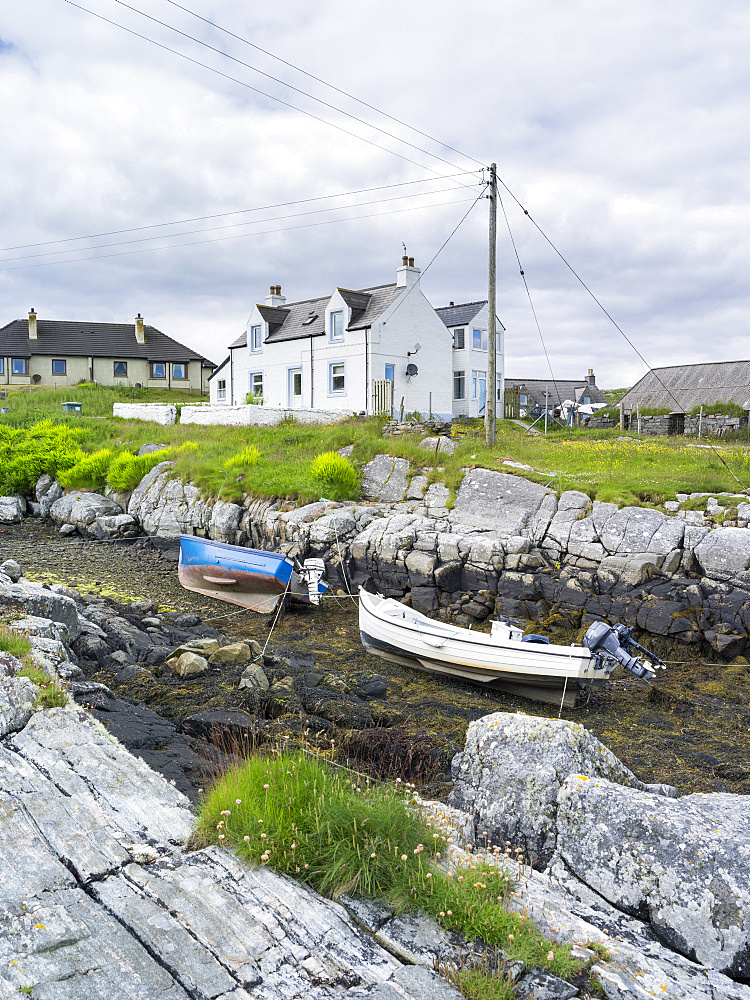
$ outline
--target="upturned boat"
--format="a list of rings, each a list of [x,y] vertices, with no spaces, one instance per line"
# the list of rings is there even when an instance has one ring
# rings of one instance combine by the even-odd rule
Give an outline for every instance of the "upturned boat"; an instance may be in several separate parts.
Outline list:
[[[322,559],[308,559],[302,564],[284,555],[215,541],[194,536],[180,535],[180,549],[178,569],[178,580],[185,589],[262,613],[270,613],[287,594],[292,600],[304,603],[319,604],[328,586],[322,579],[326,568]]]
[[[620,624],[612,626],[597,621],[588,628],[582,645],[555,645],[541,635],[524,635],[513,621],[494,621],[489,634],[434,620],[398,602],[359,588],[359,624],[362,643],[367,650],[387,660],[408,666],[476,682],[539,701],[574,707],[607,681],[615,667],[620,664],[639,677],[650,680],[664,663],[646,650],[632,638],[632,629]]]

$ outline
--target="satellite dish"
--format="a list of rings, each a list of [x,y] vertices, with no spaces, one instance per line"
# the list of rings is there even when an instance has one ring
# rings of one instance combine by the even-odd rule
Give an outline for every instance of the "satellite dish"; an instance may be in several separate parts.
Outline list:
[[[41,382],[41,375],[37,373],[35,373],[32,377],[32,382],[37,383]]]
[[[406,369],[406,373],[407,377],[415,377],[418,373],[418,369],[417,364],[409,363]]]

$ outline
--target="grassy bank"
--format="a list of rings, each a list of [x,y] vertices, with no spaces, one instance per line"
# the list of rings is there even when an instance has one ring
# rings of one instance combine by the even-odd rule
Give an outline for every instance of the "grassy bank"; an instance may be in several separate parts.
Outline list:
[[[481,425],[472,426],[458,439],[455,455],[435,454],[418,448],[418,437],[382,438],[382,421],[376,418],[356,419],[328,426],[309,426],[291,422],[271,427],[208,427],[178,424],[166,427],[146,422],[115,419],[111,416],[113,402],[129,397],[127,390],[76,386],[75,397],[84,404],[82,416],[62,414],[61,393],[50,390],[11,395],[7,401],[10,412],[0,419],[0,434],[7,444],[9,428],[28,431],[47,418],[84,453],[98,456],[70,486],[99,489],[106,480],[110,463],[122,455],[121,464],[143,444],[157,442],[173,450],[166,456],[175,462],[175,474],[198,485],[206,493],[237,500],[245,493],[261,496],[283,496],[303,502],[326,496],[332,499],[355,499],[360,491],[356,477],[344,476],[338,482],[316,476],[314,461],[320,455],[353,444],[351,463],[355,471],[381,451],[410,460],[412,472],[426,471],[431,481],[442,480],[455,492],[467,468],[479,466],[517,474],[559,490],[579,489],[596,499],[631,505],[659,504],[681,492],[738,492],[740,488],[729,468],[744,486],[750,484],[750,449],[746,441],[722,442],[719,452],[697,447],[687,438],[621,438],[620,431],[554,430],[547,436],[530,436],[516,423],[500,421],[496,447],[487,449]],[[27,441],[21,437],[7,448],[2,462],[14,464],[28,452]],[[506,459],[531,466],[531,472],[502,465]],[[66,459],[51,472],[75,464]],[[36,449],[41,462],[45,460],[46,449]],[[170,393],[169,400],[176,402],[178,393]],[[48,465],[57,454],[52,448]]]

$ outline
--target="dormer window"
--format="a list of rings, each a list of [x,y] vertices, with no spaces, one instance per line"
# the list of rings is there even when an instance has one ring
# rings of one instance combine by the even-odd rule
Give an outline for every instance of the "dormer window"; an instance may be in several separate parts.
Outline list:
[[[465,331],[462,327],[454,330],[453,335],[453,348],[456,350],[462,350],[465,346]]]
[[[250,344],[250,353],[262,353],[262,329],[261,325],[254,325],[250,327],[250,336],[249,340]]]
[[[337,310],[330,313],[329,339],[332,341],[343,341],[344,337],[344,333],[343,310]]]

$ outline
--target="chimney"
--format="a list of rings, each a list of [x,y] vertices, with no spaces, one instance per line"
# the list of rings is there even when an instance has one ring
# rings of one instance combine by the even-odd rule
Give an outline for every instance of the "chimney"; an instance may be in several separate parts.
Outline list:
[[[29,313],[28,320],[28,335],[30,340],[38,340],[37,323],[37,315],[32,307]]]
[[[270,285],[269,293],[266,297],[265,302],[267,306],[279,307],[284,305],[287,299],[281,293],[281,284]]]
[[[145,344],[144,321],[139,312],[135,320],[135,335],[137,343],[141,344]]]
[[[396,286],[410,288],[419,283],[420,269],[414,266],[414,258],[404,256],[402,259],[403,263],[401,267],[397,269]]]
[[[588,384],[594,386],[595,384],[595,377],[593,369],[589,368],[586,376],[586,380]]]

